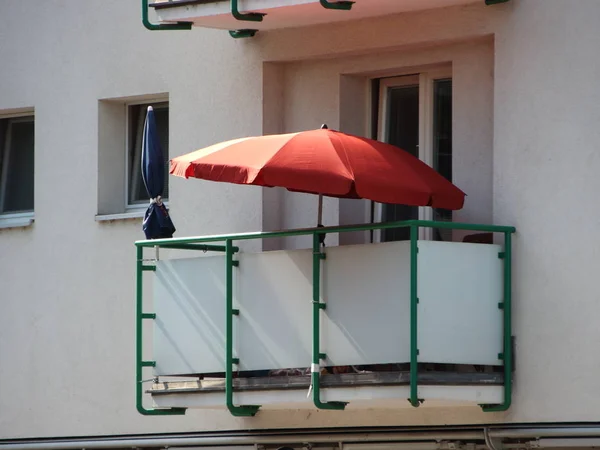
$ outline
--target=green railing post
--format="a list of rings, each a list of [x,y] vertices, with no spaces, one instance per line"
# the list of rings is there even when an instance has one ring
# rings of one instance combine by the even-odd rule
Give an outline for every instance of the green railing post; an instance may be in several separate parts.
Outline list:
[[[421,402],[418,397],[418,356],[419,352],[418,347],[418,291],[418,239],[419,227],[416,225],[411,225],[410,228],[410,396],[409,401],[413,407],[418,407]]]
[[[240,21],[263,22],[263,17],[267,14],[261,13],[254,13],[256,12],[248,13],[240,13],[238,5],[238,0],[230,0],[231,11],[232,15],[236,20]]]
[[[154,409],[146,409],[143,405],[143,367],[153,367],[157,364],[153,361],[143,361],[143,319],[154,320],[156,315],[152,313],[144,313],[143,308],[143,272],[150,267],[143,265],[143,247],[137,245],[136,250],[136,345],[136,407],[138,412],[143,415],[181,415],[185,414],[186,408]]]
[[[238,30],[230,30],[229,33],[232,38],[239,39],[246,38],[250,38],[255,36],[258,30],[252,29],[242,29]]]
[[[149,5],[149,0],[142,0],[142,22],[146,29],[153,31],[160,30],[192,30],[192,24],[185,22],[180,22],[173,24],[152,24],[149,19],[148,9]]]
[[[504,373],[504,399],[502,404],[496,405],[482,405],[483,412],[503,412],[510,408],[512,401],[512,370],[513,368],[512,329],[512,237],[511,232],[508,231],[504,233],[505,239],[505,246],[503,258],[504,273],[503,300],[502,306],[503,312],[503,354],[502,354]]]
[[[233,317],[239,312],[233,308],[233,268],[236,262],[233,260],[234,250],[231,239],[227,239],[225,247],[226,261],[226,353],[225,357],[226,383],[226,405],[228,409],[233,416],[239,416],[243,417],[254,416],[260,408],[260,405],[244,405],[236,406],[233,402],[233,364],[239,364],[239,358],[233,358]]]
[[[312,301],[313,311],[313,336],[312,357],[311,374],[313,401],[314,405],[319,409],[336,410],[343,410],[347,403],[343,402],[322,402],[320,394],[320,363],[322,359],[325,359],[326,355],[322,354],[320,350],[320,314],[321,310],[326,308],[326,304],[321,302],[320,297],[320,283],[321,261],[326,255],[321,252],[321,245],[318,232],[313,232],[313,297]]]
[[[238,0],[230,0],[231,13],[234,18],[239,21],[262,22],[263,18],[266,14],[262,13],[240,13],[238,5]],[[230,36],[236,39],[245,38],[249,38],[255,36],[258,30],[254,29],[239,29],[235,30],[230,30],[229,32]]]

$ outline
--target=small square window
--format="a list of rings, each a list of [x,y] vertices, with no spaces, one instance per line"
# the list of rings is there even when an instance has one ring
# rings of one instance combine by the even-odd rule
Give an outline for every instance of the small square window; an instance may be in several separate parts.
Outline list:
[[[16,213],[33,212],[34,208],[34,116],[22,116],[0,119],[0,214],[4,215]]]
[[[169,111],[168,102],[157,102],[150,103],[127,105],[127,202],[128,206],[133,207],[148,203],[149,197],[142,179],[141,170],[142,139],[145,119],[148,106],[152,106],[154,110],[157,130],[165,163],[165,184],[162,199],[167,201],[169,192],[168,186],[169,156]]]

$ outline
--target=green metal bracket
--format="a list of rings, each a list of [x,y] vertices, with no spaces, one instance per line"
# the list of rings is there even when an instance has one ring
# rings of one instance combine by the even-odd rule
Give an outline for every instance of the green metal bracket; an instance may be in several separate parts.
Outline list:
[[[418,305],[419,301],[418,296],[418,236],[419,228],[415,225],[410,226],[410,321],[410,396],[409,401],[413,407],[418,407],[421,402],[418,396],[418,357],[419,353],[417,340],[418,336],[417,327],[418,329]]]
[[[343,10],[351,10],[352,6],[355,2],[353,1],[336,1],[336,2],[325,0],[320,0],[320,5],[326,9]]]
[[[252,29],[243,29],[239,30],[230,30],[229,33],[231,37],[236,39],[245,38],[249,38],[254,37],[258,30]]]
[[[261,405],[244,405],[236,406],[233,402],[233,364],[239,364],[239,359],[233,357],[233,317],[240,311],[233,308],[233,271],[234,263],[233,259],[234,251],[232,242],[229,238],[225,243],[226,255],[226,351],[225,359],[226,379],[226,406],[232,415],[238,417],[245,417],[254,416],[258,411]]]
[[[149,19],[148,9],[149,7],[149,0],[142,0],[142,22],[146,29],[153,31],[160,30],[192,30],[192,24],[188,22],[180,22],[173,24],[152,24]]]
[[[231,6],[231,13],[233,17],[237,20],[241,21],[262,22],[263,18],[266,14],[262,13],[254,13],[256,12],[248,13],[240,13],[238,6],[238,0],[230,0]]]
[[[498,4],[502,3],[506,3],[511,0],[485,0],[485,4],[489,6],[490,5]]]
[[[154,415],[185,415],[186,408],[154,409],[148,409],[143,406],[143,367],[155,367],[156,361],[143,361],[143,320],[147,319],[152,320],[157,316],[153,313],[143,313],[143,273],[148,266],[143,266],[143,247],[137,245],[136,252],[137,257],[136,266],[136,388],[136,406],[137,410],[140,414],[149,416]],[[157,268],[153,267],[154,271]]]
[[[510,408],[512,400],[512,381],[513,359],[512,313],[512,295],[511,291],[512,277],[512,266],[511,262],[512,256],[512,235],[510,231],[505,231],[505,245],[503,262],[504,268],[504,284],[503,288],[504,294],[504,298],[502,303],[503,321],[503,347],[502,358],[504,370],[504,400],[502,404],[496,405],[480,405],[484,412],[503,412]]]
[[[326,305],[320,301],[320,277],[322,257],[323,253],[321,252],[319,234],[315,232],[313,235],[313,332],[313,344],[311,374],[313,401],[314,405],[319,409],[334,410],[344,410],[347,402],[322,402],[320,394],[320,361],[327,356],[320,351],[320,312]]]

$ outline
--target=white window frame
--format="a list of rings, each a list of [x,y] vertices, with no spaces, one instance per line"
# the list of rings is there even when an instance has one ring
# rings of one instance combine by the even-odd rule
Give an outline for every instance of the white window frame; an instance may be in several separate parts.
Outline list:
[[[124,196],[125,212],[128,213],[147,209],[148,205],[147,203],[130,203],[130,185],[131,181],[130,172],[129,144],[130,132],[130,107],[142,105],[161,104],[166,104],[170,114],[170,103],[168,97],[159,97],[133,101],[125,103],[125,139],[124,146],[125,150],[124,154],[125,160],[125,189]],[[167,197],[163,203],[168,207],[169,203]],[[169,121],[169,134],[170,132],[170,119]],[[141,170],[140,165],[137,170]]]
[[[34,209],[30,211],[3,213],[6,192],[8,161],[10,160],[11,142],[11,129],[9,125],[6,135],[5,140],[0,147],[2,151],[2,173],[0,173],[0,228],[4,228],[4,224],[13,226],[29,225],[34,217],[35,205],[35,198],[34,201]],[[35,115],[33,111],[28,111],[22,113],[14,114],[0,115],[0,120],[8,120],[13,123],[26,122],[33,122],[35,127]],[[34,154],[35,156],[35,147]]]
[[[391,89],[404,86],[419,86],[419,142],[418,146],[419,158],[428,165],[433,166],[433,143],[434,119],[433,115],[434,109],[434,82],[437,80],[452,79],[452,67],[446,67],[419,71],[381,79],[379,87],[378,122],[377,139],[385,143],[389,124],[387,118],[388,96]],[[418,207],[418,220],[433,220],[433,209],[430,207]],[[383,211],[383,203],[374,202],[374,222],[381,222]],[[419,228],[419,239],[433,240],[433,228]],[[381,230],[374,230],[372,242],[381,243]]]

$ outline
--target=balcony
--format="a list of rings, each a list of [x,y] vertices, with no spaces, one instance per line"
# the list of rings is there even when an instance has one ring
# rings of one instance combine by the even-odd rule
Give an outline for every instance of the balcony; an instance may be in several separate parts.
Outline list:
[[[250,29],[255,30],[268,30],[289,28],[361,19],[418,10],[422,10],[474,3],[484,0],[356,0],[352,3],[343,1],[297,0],[230,0],[157,0],[151,5],[155,10],[159,19],[163,24],[175,22],[191,22],[194,26],[230,30]]]
[[[420,221],[158,240],[137,242],[137,405],[142,414],[182,414],[186,408],[228,408],[233,415],[252,416],[261,408],[299,408],[342,409],[348,407],[405,406],[463,404],[479,404],[489,411],[505,410],[510,406],[512,381],[511,282],[511,227]],[[321,246],[321,238],[330,234],[407,227],[411,230],[411,240],[331,247]],[[246,240],[312,235],[313,248],[252,253],[244,252],[237,245]],[[420,229],[437,228],[499,234],[502,243],[448,242],[418,239]],[[164,259],[144,259],[144,251],[155,247],[171,251],[192,250],[183,257]],[[152,321],[153,347],[144,350],[143,322]],[[153,274],[153,293],[145,299],[143,293],[143,273]],[[144,393],[144,367],[152,367],[154,382]],[[151,394],[155,409],[146,409],[142,404],[144,394]]]

